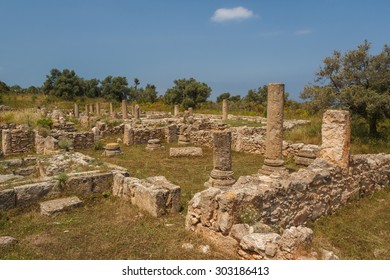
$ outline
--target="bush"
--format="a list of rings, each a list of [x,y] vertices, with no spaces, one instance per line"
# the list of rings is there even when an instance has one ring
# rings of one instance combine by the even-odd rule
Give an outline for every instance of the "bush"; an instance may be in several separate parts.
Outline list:
[[[53,124],[53,122],[51,118],[40,118],[42,119],[38,119],[36,123],[39,126],[47,128],[52,128]]]
[[[63,137],[59,139],[58,145],[60,149],[65,149],[63,150],[69,151],[69,150],[72,145],[72,141],[67,138]]]
[[[104,144],[103,142],[99,140],[100,141],[96,141],[94,144],[94,148],[93,146],[94,150],[98,151],[96,150],[103,150],[104,148]]]

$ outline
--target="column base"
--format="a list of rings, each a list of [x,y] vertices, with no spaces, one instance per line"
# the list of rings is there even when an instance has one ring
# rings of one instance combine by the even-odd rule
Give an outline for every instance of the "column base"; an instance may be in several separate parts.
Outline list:
[[[270,175],[275,172],[282,173],[286,173],[287,171],[287,170],[284,166],[284,161],[279,159],[275,160],[270,159],[266,159],[265,158],[264,163],[261,169],[259,169],[259,173],[265,175]]]
[[[233,171],[229,171],[213,170],[210,175],[210,177],[208,181],[203,184],[207,188],[213,187],[218,188],[228,188],[232,186],[236,181],[233,177],[234,172]]]

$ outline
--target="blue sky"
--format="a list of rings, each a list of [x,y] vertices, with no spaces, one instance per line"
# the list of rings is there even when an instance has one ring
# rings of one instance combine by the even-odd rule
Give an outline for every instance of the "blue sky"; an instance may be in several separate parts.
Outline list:
[[[172,87],[175,79],[192,77],[209,85],[213,90],[211,100],[223,92],[244,96],[248,90],[273,82],[283,82],[292,99],[297,99],[304,86],[314,81],[314,74],[319,68],[324,57],[332,54],[333,50],[345,51],[355,48],[366,39],[372,43],[372,53],[378,53],[390,40],[390,1],[386,0],[293,0],[240,0],[95,0],[0,0],[0,80],[10,85],[31,86],[41,86],[52,68],[75,70],[79,77],[104,79],[107,75],[125,76],[131,85],[134,78],[139,78],[143,87],[148,83],[156,85],[159,94],[164,94],[167,88]]]

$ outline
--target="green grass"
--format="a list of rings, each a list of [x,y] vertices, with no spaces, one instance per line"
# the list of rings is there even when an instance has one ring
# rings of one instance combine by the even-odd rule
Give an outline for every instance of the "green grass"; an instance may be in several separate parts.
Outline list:
[[[333,251],[342,259],[362,259],[366,260],[375,259],[390,259],[390,186],[383,190],[375,193],[370,196],[350,204],[330,216],[325,216],[321,218],[311,226],[314,231],[314,235],[313,244],[314,248],[322,248]]]

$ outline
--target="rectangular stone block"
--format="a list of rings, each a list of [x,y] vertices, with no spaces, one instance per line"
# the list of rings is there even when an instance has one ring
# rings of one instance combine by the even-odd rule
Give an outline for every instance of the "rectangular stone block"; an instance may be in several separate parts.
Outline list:
[[[170,152],[169,156],[172,157],[192,157],[203,156],[203,153],[202,148],[198,147],[182,147],[178,148],[170,148]]]
[[[16,205],[17,207],[30,205],[37,202],[37,201],[50,194],[57,192],[58,190],[59,181],[53,180],[54,181],[49,181],[30,184],[15,187],[14,189],[16,194]]]
[[[78,207],[81,207],[82,203],[82,202],[79,198],[74,196],[75,197],[71,197],[63,198],[47,201],[40,203],[41,214],[44,215],[50,216],[54,214]]]
[[[348,111],[340,110],[328,110],[323,114],[322,133],[322,143],[321,147],[320,156],[326,160],[343,168],[347,168],[349,166],[350,144],[350,115]]]
[[[5,189],[7,190],[0,191],[0,210],[7,210],[16,207],[16,194],[14,190],[15,189]]]
[[[165,214],[179,212],[181,208],[180,195],[180,187],[171,183],[163,176],[150,177],[142,180],[134,177],[125,177],[117,173],[114,178],[113,193],[115,195],[130,200],[132,204],[136,205],[140,208],[148,212],[155,217],[159,217]]]
[[[113,184],[113,175],[112,172],[89,174],[69,178],[66,182],[66,189],[79,194],[86,195],[93,193],[101,193],[111,189]]]

